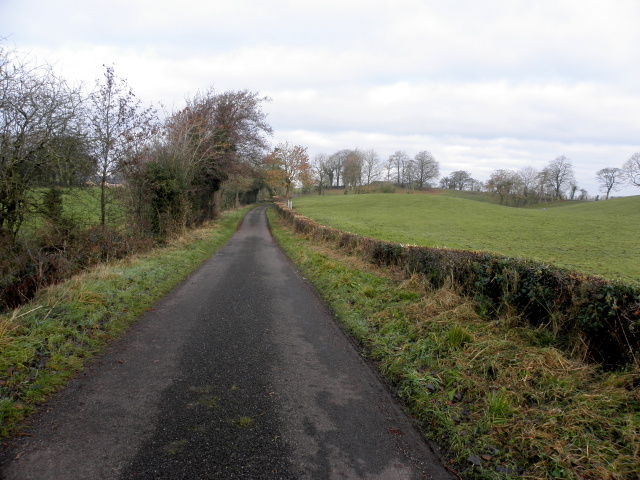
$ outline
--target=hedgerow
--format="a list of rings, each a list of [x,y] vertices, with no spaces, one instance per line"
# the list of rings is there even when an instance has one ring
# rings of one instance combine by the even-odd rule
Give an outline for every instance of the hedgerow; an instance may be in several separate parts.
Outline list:
[[[480,251],[469,251],[408,245],[378,240],[326,227],[296,213],[277,201],[276,208],[280,215],[293,225],[296,232],[329,242],[346,251],[359,255],[377,265],[394,266],[410,275],[421,274],[435,287],[451,284],[460,287],[465,294],[474,298],[479,312],[491,318],[514,314],[531,327],[549,329],[560,346],[582,359],[602,365],[606,369],[640,367],[640,286],[587,275],[543,263],[498,255]]]

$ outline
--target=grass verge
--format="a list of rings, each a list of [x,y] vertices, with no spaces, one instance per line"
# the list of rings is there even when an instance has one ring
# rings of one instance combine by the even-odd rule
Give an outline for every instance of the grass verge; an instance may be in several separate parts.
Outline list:
[[[474,303],[448,288],[434,290],[419,277],[404,278],[392,270],[378,269],[354,257],[348,257],[327,246],[295,235],[281,223],[275,213],[270,213],[272,230],[282,247],[319,291],[346,329],[361,345],[422,427],[426,436],[440,445],[449,467],[468,479],[599,479],[636,480],[640,466],[640,377],[637,372],[602,372],[597,367],[573,360],[554,346],[552,337],[544,331],[520,327],[517,319],[506,317],[490,320],[478,316]]]
[[[195,230],[151,252],[101,266],[41,292],[28,304],[0,317],[0,439],[13,432],[18,422],[30,413],[81,369],[85,361],[106,346],[107,342],[120,335],[142,314],[224,244],[235,231],[248,208],[225,213],[221,219],[204,228]]]

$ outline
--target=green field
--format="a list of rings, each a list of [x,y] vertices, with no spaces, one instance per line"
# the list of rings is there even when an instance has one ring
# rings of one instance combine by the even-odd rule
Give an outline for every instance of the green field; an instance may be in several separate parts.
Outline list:
[[[599,275],[607,278],[640,283],[640,196],[628,197],[598,202],[568,204],[562,208],[546,208],[543,203],[537,208],[518,209],[443,195],[369,194],[355,195],[306,196],[294,199],[294,207],[297,212],[327,226],[366,236],[400,243],[468,250],[479,250],[535,260],[571,269],[582,273]]]
[[[60,191],[62,195],[62,217],[71,225],[81,228],[93,227],[100,224],[100,198],[101,192],[99,187],[78,187],[64,188],[60,187]],[[38,234],[46,223],[46,216],[44,202],[44,196],[48,189],[44,188],[31,190],[29,198],[30,208],[21,229],[20,235],[27,238]],[[106,193],[106,225],[113,228],[119,228],[124,225],[127,213],[123,200],[124,192],[119,189],[108,189]]]

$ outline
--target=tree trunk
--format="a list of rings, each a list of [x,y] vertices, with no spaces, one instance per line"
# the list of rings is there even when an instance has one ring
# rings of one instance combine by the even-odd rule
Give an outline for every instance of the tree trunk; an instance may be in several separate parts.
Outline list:
[[[214,191],[212,201],[213,199],[212,210],[212,219],[218,219],[221,215],[222,189],[218,188],[218,189]]]
[[[106,223],[106,180],[103,179],[101,183],[101,199],[100,203],[101,211],[101,221],[100,225],[104,228]]]

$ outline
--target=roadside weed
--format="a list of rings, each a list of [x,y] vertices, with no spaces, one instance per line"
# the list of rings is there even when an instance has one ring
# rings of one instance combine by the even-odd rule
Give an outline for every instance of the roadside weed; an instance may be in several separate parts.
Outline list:
[[[459,349],[465,345],[472,342],[473,340],[471,336],[467,331],[462,328],[458,326],[452,326],[449,330],[447,334],[447,338],[449,347],[453,349]]]
[[[488,408],[488,416],[491,420],[493,424],[505,424],[506,422],[513,412],[509,398],[506,388],[503,387],[500,391],[490,391],[487,396]]]
[[[240,418],[233,420],[234,424],[241,428],[250,428],[254,426],[255,422],[253,418],[245,416],[240,417]]]

